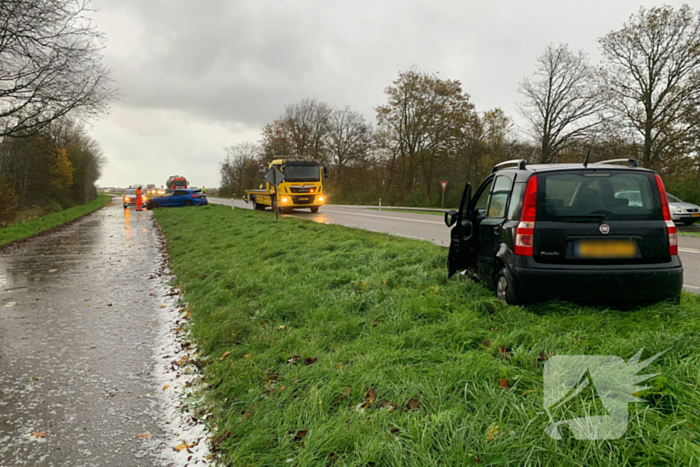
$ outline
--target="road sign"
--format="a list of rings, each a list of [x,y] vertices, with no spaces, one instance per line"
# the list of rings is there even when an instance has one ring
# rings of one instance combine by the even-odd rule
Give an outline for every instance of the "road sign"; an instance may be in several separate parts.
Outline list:
[[[276,166],[274,166],[266,172],[264,176],[264,179],[276,188],[285,180],[285,174]],[[276,214],[276,218],[279,219],[279,207],[277,199],[277,192],[273,196],[273,206]]]
[[[265,180],[275,187],[276,187],[284,181],[285,175],[278,167],[274,166],[265,173],[264,178]]]
[[[440,182],[442,189],[442,207],[444,210],[444,200],[445,192],[448,182],[446,181],[442,181]]]

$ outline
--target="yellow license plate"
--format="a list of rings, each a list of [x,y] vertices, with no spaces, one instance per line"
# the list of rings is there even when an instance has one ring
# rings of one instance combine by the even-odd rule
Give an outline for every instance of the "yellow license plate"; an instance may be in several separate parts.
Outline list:
[[[581,258],[632,258],[636,257],[638,252],[636,242],[632,240],[579,240],[574,245],[574,253],[576,257]]]
[[[692,216],[690,217],[697,218],[695,217],[700,217],[700,214],[692,214]]]

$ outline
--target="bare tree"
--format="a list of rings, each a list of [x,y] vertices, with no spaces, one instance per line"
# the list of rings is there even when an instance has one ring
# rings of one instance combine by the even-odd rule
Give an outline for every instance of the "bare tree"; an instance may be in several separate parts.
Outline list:
[[[32,135],[52,121],[70,113],[88,115],[104,111],[107,104],[115,95],[109,71],[102,62],[101,51],[104,38],[91,23],[89,17],[89,0],[0,0],[0,136],[23,136]]]
[[[693,105],[697,105],[700,94],[700,79],[696,79],[700,71],[700,15],[694,13],[687,4],[676,10],[667,6],[648,9],[641,8],[619,31],[610,32],[599,40],[604,57],[604,76],[613,110],[632,127],[643,140],[641,162],[647,167],[661,169],[664,165],[664,154],[683,142],[700,123],[697,119],[687,118],[693,110]]]
[[[224,148],[226,155],[224,162],[220,164],[221,182],[222,193],[241,196],[245,188],[253,187],[256,177],[261,173],[261,167],[259,161],[260,147],[255,144],[247,142],[243,142]]]
[[[323,143],[328,124],[328,119],[332,109],[325,103],[306,98],[297,104],[293,104],[286,106],[285,113],[282,118],[285,126],[295,147],[296,155],[307,155],[317,159],[324,159],[324,148]]]
[[[336,173],[340,175],[346,166],[366,156],[372,145],[373,137],[373,128],[360,113],[353,111],[348,107],[334,111],[329,115],[326,130],[327,150]]]
[[[539,162],[546,163],[554,161],[562,149],[588,135],[601,121],[599,115],[604,107],[604,101],[596,82],[594,70],[588,63],[587,57],[582,51],[575,53],[570,50],[566,44],[548,45],[544,52],[538,57],[534,80],[526,79],[521,82],[519,92],[525,96],[527,100],[520,108],[521,112],[529,121],[532,134],[537,140],[541,148]]]

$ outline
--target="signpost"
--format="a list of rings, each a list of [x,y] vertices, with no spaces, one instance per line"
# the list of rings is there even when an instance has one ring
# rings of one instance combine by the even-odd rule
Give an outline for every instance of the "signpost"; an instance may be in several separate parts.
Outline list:
[[[448,182],[446,181],[442,181],[440,182],[442,189],[442,207],[444,210],[444,200],[445,192]]]
[[[279,207],[277,199],[277,187],[285,180],[285,174],[276,166],[274,166],[265,173],[264,178],[270,184],[275,187],[274,202],[275,210],[277,220],[279,217]]]

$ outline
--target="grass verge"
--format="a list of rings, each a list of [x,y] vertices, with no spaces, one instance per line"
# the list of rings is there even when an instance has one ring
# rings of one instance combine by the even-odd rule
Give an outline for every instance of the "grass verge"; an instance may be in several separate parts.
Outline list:
[[[0,229],[0,247],[19,241],[52,229],[79,218],[96,210],[109,203],[113,199],[109,196],[105,195],[98,195],[96,199],[83,205],[77,206],[54,213],[29,220],[20,224],[16,224]]]
[[[177,283],[185,295],[191,315],[189,324],[202,353],[206,401],[218,434],[214,441],[225,465],[499,465],[574,466],[697,465],[700,460],[700,394],[700,297],[684,293],[680,306],[662,303],[626,311],[556,302],[528,307],[506,307],[487,288],[462,277],[446,280],[446,250],[426,242],[289,218],[277,220],[268,213],[211,205],[199,208],[154,211],[166,237]],[[544,433],[550,421],[543,408],[543,366],[552,355],[616,355],[628,360],[643,347],[643,358],[668,350],[642,373],[659,373],[639,395],[649,403],[629,403],[629,428],[621,439],[605,441],[578,441],[565,431],[563,440],[553,440]],[[564,419],[604,410],[594,394],[557,414]]]

